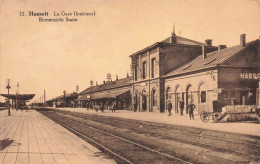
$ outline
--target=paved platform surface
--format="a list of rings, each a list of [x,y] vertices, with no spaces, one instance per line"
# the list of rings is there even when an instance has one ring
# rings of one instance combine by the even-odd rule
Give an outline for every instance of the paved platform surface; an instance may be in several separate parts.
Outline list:
[[[22,164],[38,164],[43,163],[50,164],[55,163],[67,164],[65,163],[85,164],[89,164],[116,163],[115,161],[106,157],[97,149],[69,131],[34,110],[24,111],[19,111],[11,110],[11,116],[7,116],[7,110],[2,110],[0,113],[0,163],[9,164],[17,163]]]
[[[194,120],[190,120],[188,114],[184,114],[184,116],[180,116],[180,114],[177,114],[173,113],[172,116],[168,116],[168,113],[145,112],[136,112],[125,110],[117,110],[114,114],[110,111],[106,110],[103,112],[99,111],[97,112],[94,110],[88,110],[85,108],[57,108],[55,109],[73,111],[77,112],[88,113],[103,115],[108,116],[118,117],[132,119],[148,121],[155,122],[177,125],[194,127],[213,130],[229,132],[249,135],[256,136],[260,136],[260,125],[257,121],[251,122],[232,122],[214,123],[212,119],[207,123],[202,122],[199,115],[195,115],[195,119]]]

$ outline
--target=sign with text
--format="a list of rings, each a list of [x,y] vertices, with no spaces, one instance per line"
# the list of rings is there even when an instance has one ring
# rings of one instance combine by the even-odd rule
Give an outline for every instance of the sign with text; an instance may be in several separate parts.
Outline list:
[[[240,78],[243,79],[257,79],[255,80],[260,79],[260,73],[240,73]]]

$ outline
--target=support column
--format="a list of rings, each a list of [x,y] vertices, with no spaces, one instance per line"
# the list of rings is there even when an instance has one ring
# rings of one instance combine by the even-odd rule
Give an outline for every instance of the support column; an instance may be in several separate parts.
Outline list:
[[[258,87],[256,91],[256,105],[260,107],[260,80],[259,78]]]
[[[260,79],[258,79],[258,88],[256,90],[256,105],[259,106],[260,106]],[[257,51],[258,55],[258,74],[260,74],[260,38],[259,36],[258,43],[258,53]]]

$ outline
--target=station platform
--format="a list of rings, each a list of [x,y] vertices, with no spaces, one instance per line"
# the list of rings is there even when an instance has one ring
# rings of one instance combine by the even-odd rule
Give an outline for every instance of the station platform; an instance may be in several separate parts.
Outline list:
[[[0,110],[0,163],[7,164],[28,164],[26,163],[37,164],[43,163],[50,164],[60,164],[58,163],[64,164],[68,163],[73,164],[99,164],[103,163],[110,164],[116,163],[114,160],[107,157],[99,150],[61,126],[52,121],[34,110],[22,111],[11,110],[11,116],[8,116],[8,110]]]
[[[55,109],[77,112],[85,113],[89,113],[107,116],[117,117],[147,121],[154,122],[170,124],[175,125],[187,126],[192,127],[212,130],[228,132],[256,136],[260,136],[260,126],[259,122],[255,121],[241,122],[224,122],[222,123],[218,122],[216,123],[211,120],[207,123],[202,122],[199,115],[194,115],[194,120],[190,120],[188,114],[184,114],[184,117],[179,114],[173,113],[172,116],[168,116],[168,113],[145,112],[141,112],[137,111],[137,112],[126,110],[116,110],[115,114],[111,112],[113,111],[104,110],[104,112],[99,111],[97,112],[94,110],[88,110],[85,108],[57,108]]]

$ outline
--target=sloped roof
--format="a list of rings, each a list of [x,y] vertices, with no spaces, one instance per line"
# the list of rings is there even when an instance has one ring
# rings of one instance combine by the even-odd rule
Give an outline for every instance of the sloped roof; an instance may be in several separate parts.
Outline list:
[[[130,89],[128,88],[125,89],[117,90],[110,92],[102,92],[94,93],[91,97],[91,99],[95,100],[96,98],[96,100],[99,99],[114,99],[127,92],[130,92]]]
[[[72,98],[78,96],[78,93],[77,92],[73,92],[71,93],[67,93],[65,96],[67,98]],[[64,95],[59,95],[61,96],[58,96],[52,99],[46,101],[52,101],[61,99],[65,99],[64,98]]]
[[[131,77],[127,77],[127,78],[120,79],[115,81],[104,83],[106,84],[102,84],[97,86],[93,86],[92,88],[90,87],[81,92],[80,95],[89,93],[102,91],[104,90],[111,89],[124,86],[131,85],[132,82]]]
[[[185,38],[184,37],[176,36],[176,38],[177,44],[192,45],[205,45],[205,44],[200,42]],[[164,40],[162,42],[166,43],[170,43],[170,38],[172,37],[169,37]]]
[[[215,51],[207,54],[207,58],[205,59],[204,60],[202,55],[201,55],[196,58],[188,63],[166,74],[165,76],[177,75],[178,74],[185,73],[189,72],[206,68],[218,65],[223,63],[240,52],[244,50],[249,46],[258,42],[256,40],[248,43],[247,43],[245,47],[243,47],[240,45],[235,46],[228,48],[223,49],[219,51]]]
[[[74,100],[76,101],[85,100],[89,100],[90,99],[90,95],[79,95],[78,99]]]
[[[176,36],[176,40],[177,44],[182,45],[197,45],[201,46],[206,44],[200,42],[185,38],[184,37]],[[141,50],[136,52],[131,55],[130,56],[130,57],[140,53],[142,53],[156,46],[161,43],[171,43],[170,40],[171,36],[167,38],[160,42],[156,42],[153,44]]]
[[[17,94],[19,95],[13,94],[0,94],[1,96],[14,100],[16,100],[16,98],[19,100],[30,100],[36,95],[34,94]]]

